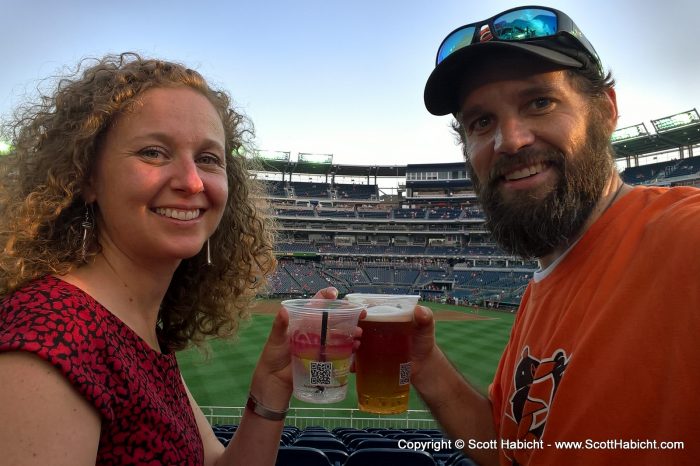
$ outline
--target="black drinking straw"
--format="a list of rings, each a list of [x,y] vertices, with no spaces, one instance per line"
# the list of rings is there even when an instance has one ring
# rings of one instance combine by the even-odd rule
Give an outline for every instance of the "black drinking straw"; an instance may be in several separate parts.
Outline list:
[[[323,311],[322,314],[321,330],[320,343],[320,350],[319,359],[322,363],[326,361],[326,341],[327,337],[328,317],[328,311]],[[320,393],[324,391],[325,387],[321,385],[316,386],[317,393]]]
[[[323,311],[322,316],[321,330],[320,343],[320,357],[321,362],[326,360],[326,341],[327,337],[328,317],[328,311]]]

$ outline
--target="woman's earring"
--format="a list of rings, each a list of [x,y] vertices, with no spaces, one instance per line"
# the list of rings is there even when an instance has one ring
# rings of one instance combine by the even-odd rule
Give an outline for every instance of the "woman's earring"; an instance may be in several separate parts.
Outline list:
[[[210,245],[210,241],[211,240],[207,239],[206,248],[206,262],[207,266],[211,266],[212,265],[211,254]]]
[[[82,262],[85,262],[87,257],[88,239],[89,232],[92,230],[94,225],[90,216],[90,210],[87,204],[85,207],[85,212],[83,221],[81,225],[83,229],[83,233],[81,249],[81,258]]]

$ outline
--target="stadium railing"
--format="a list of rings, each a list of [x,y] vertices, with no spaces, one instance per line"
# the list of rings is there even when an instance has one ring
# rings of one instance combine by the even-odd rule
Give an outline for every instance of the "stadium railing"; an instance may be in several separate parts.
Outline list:
[[[424,429],[434,429],[440,427],[428,410],[409,410],[404,413],[396,415],[374,415],[363,412],[357,409],[347,408],[311,408],[291,407],[285,420],[285,425],[291,425],[301,428],[309,426],[319,426],[327,428],[345,427],[352,428],[366,428],[370,427],[379,428]],[[246,407],[201,406],[202,410],[211,425],[238,424]]]

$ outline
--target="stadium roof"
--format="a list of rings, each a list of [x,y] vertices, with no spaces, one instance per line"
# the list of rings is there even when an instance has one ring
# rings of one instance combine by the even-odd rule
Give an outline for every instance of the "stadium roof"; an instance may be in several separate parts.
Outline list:
[[[656,130],[656,133],[649,133],[644,123],[617,130],[613,136],[613,141],[612,145],[617,158],[624,158],[630,156],[641,155],[664,151],[668,151],[691,145],[700,144],[700,117],[696,109],[656,120],[652,120],[652,124]]]
[[[465,170],[465,162],[461,161],[460,162],[440,163],[433,163],[411,164],[407,166],[408,171],[424,171],[432,169],[437,170],[445,171],[456,170]]]
[[[268,152],[263,152],[252,158],[247,158],[251,170],[256,171],[288,174],[335,175],[345,177],[386,177],[403,178],[409,172],[431,169],[440,170],[458,170],[464,167],[463,162],[439,163],[431,163],[383,166],[377,165],[346,165],[332,163],[332,154],[298,154],[298,160],[291,160],[291,152]],[[695,109],[650,121],[656,132],[650,132],[644,122],[633,126],[617,129],[612,136],[612,145],[616,158],[641,156],[659,152],[677,150],[683,147],[700,144],[700,115]]]
[[[406,173],[406,166],[385,166],[363,165],[365,166],[335,164],[313,163],[296,161],[274,160],[268,160],[257,158],[250,168],[258,171],[280,173],[306,174],[348,176],[391,177],[405,177]]]

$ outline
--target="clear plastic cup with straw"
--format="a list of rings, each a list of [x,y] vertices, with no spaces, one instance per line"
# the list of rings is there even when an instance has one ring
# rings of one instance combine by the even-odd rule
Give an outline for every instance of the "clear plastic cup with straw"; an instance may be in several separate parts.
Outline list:
[[[341,401],[346,398],[348,380],[352,359],[353,337],[363,305],[341,300],[317,299],[294,299],[281,302],[289,314],[289,334],[294,386],[294,396],[299,400],[312,403],[332,403]]]

